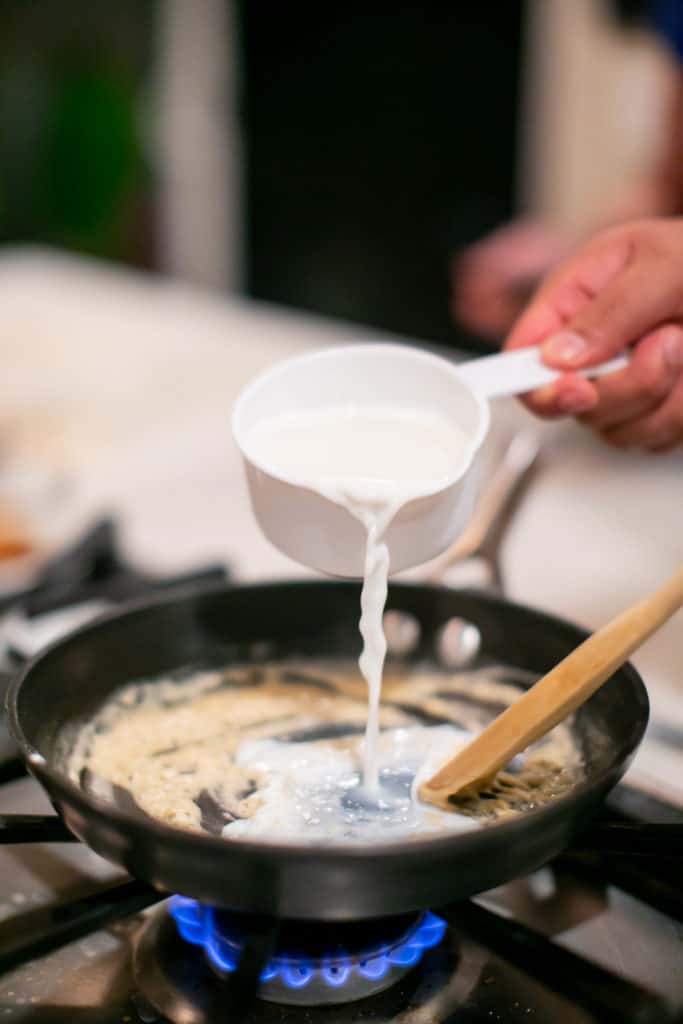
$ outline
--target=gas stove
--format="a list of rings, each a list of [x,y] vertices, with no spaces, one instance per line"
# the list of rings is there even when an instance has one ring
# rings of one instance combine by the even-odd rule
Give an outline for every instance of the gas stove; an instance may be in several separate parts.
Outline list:
[[[683,1021],[683,901],[679,863],[669,855],[675,840],[680,850],[683,810],[624,786],[614,791],[598,824],[560,858],[531,875],[469,901],[443,905],[386,918],[338,923],[276,920],[198,904],[182,895],[161,894],[145,883],[127,877],[74,840],[51,810],[43,793],[9,749],[0,762],[0,1020],[30,1024],[206,1024],[243,1021],[247,1024],[439,1024],[474,1021],[545,1024]],[[112,554],[112,528],[102,524],[48,571],[48,578],[14,601],[28,623],[77,599],[116,601],[174,581],[152,581],[123,567]]]
[[[471,901],[447,904],[418,914],[338,924],[273,920],[207,907],[179,896],[166,898],[146,884],[124,876],[67,835],[59,823],[38,817],[49,808],[39,786],[27,777],[0,785],[0,1019],[33,1024],[148,1024],[153,1021],[200,1024],[228,1021],[298,1024],[378,1022],[408,1024],[483,1021],[583,1024],[590,1021],[663,1022],[683,1019],[683,980],[681,970],[683,904],[677,863],[653,847],[651,830],[638,855],[638,821],[659,822],[661,850],[666,850],[667,829],[680,830],[683,812],[626,788],[615,790],[604,815],[623,824],[613,832],[625,842],[596,853],[590,830],[581,843],[538,872]],[[2,816],[20,813],[22,821]]]
[[[258,976],[257,998],[271,1003],[304,1007],[334,1006],[363,1000],[393,986],[421,961],[426,950],[439,946],[447,929],[446,921],[429,911],[376,920],[335,923],[291,921],[279,922],[271,929],[262,922],[246,915],[201,905],[195,901],[176,896],[152,916],[142,932],[135,954],[136,977],[143,993],[173,1019],[181,1016],[178,1007],[181,1002],[197,1011],[208,996],[217,1002],[225,985],[244,962],[245,950],[255,931],[262,933],[272,948]],[[183,983],[190,972],[195,976],[194,1000]]]

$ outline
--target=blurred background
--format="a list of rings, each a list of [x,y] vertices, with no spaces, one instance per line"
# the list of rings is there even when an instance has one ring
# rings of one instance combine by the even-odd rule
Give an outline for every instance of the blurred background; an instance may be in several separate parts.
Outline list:
[[[0,243],[48,245],[138,267],[216,288],[452,346],[482,348],[496,341],[502,322],[484,323],[469,299],[458,295],[459,256],[469,244],[520,214],[544,225],[541,234],[512,240],[519,277],[513,284],[522,299],[537,278],[537,264],[599,216],[616,186],[646,171],[659,143],[673,62],[659,28],[676,4],[575,0],[527,0],[352,4],[245,0],[121,0],[96,5],[87,0],[2,0],[0,21]]]
[[[480,353],[498,345],[535,284],[581,239],[620,218],[683,212],[683,0],[374,0],[366,3],[301,0],[3,0],[0,4],[0,672],[16,653],[29,654],[79,616],[189,577],[271,578],[304,572],[266,543],[247,504],[241,464],[229,430],[230,407],[247,380],[277,359],[315,347],[371,337],[399,337]],[[542,426],[513,401],[499,401],[479,473],[485,482],[518,432],[542,435],[542,466],[506,534],[503,567],[508,595],[593,627],[659,584],[681,560],[682,453],[656,459],[610,450],[573,423]],[[680,638],[673,624],[639,658],[661,717],[682,722]]]

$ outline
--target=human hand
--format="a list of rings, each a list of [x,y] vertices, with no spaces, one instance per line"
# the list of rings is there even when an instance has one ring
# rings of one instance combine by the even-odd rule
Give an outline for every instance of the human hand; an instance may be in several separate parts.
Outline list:
[[[541,344],[545,363],[567,372],[559,380],[525,397],[526,405],[541,417],[575,415],[613,445],[665,452],[683,443],[683,219],[633,221],[603,233],[584,246],[550,276],[519,319],[505,345],[509,349]],[[603,362],[629,346],[635,346],[628,368],[595,381],[588,381],[571,371]]]
[[[468,329],[482,336],[498,340],[507,333],[538,283],[567,252],[567,243],[560,235],[541,223],[520,220],[500,228],[468,248],[453,260],[451,306],[453,318]]]

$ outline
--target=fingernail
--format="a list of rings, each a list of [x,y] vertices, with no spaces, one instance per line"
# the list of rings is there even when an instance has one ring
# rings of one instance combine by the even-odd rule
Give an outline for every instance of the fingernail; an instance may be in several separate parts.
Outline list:
[[[562,412],[573,414],[585,412],[594,407],[595,403],[595,399],[592,395],[581,392],[564,391],[558,397],[556,403],[557,408]]]
[[[663,343],[663,353],[666,364],[671,369],[676,371],[683,368],[683,337],[677,332],[668,336]]]
[[[588,352],[588,343],[582,336],[570,331],[565,331],[557,334],[543,345],[543,355],[551,359],[567,364],[574,364],[580,362]]]

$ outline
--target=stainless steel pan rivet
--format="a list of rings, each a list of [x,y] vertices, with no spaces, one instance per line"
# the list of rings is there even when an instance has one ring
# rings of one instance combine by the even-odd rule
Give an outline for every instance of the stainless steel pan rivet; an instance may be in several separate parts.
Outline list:
[[[414,652],[419,644],[421,632],[421,626],[416,617],[409,613],[396,610],[391,610],[386,612],[383,618],[383,625],[385,633],[388,653],[394,657],[405,657]]]
[[[452,618],[446,622],[437,633],[436,642],[436,655],[439,662],[446,667],[454,669],[463,669],[469,666],[476,658],[481,647],[482,638],[479,629],[472,623],[460,618]]]

